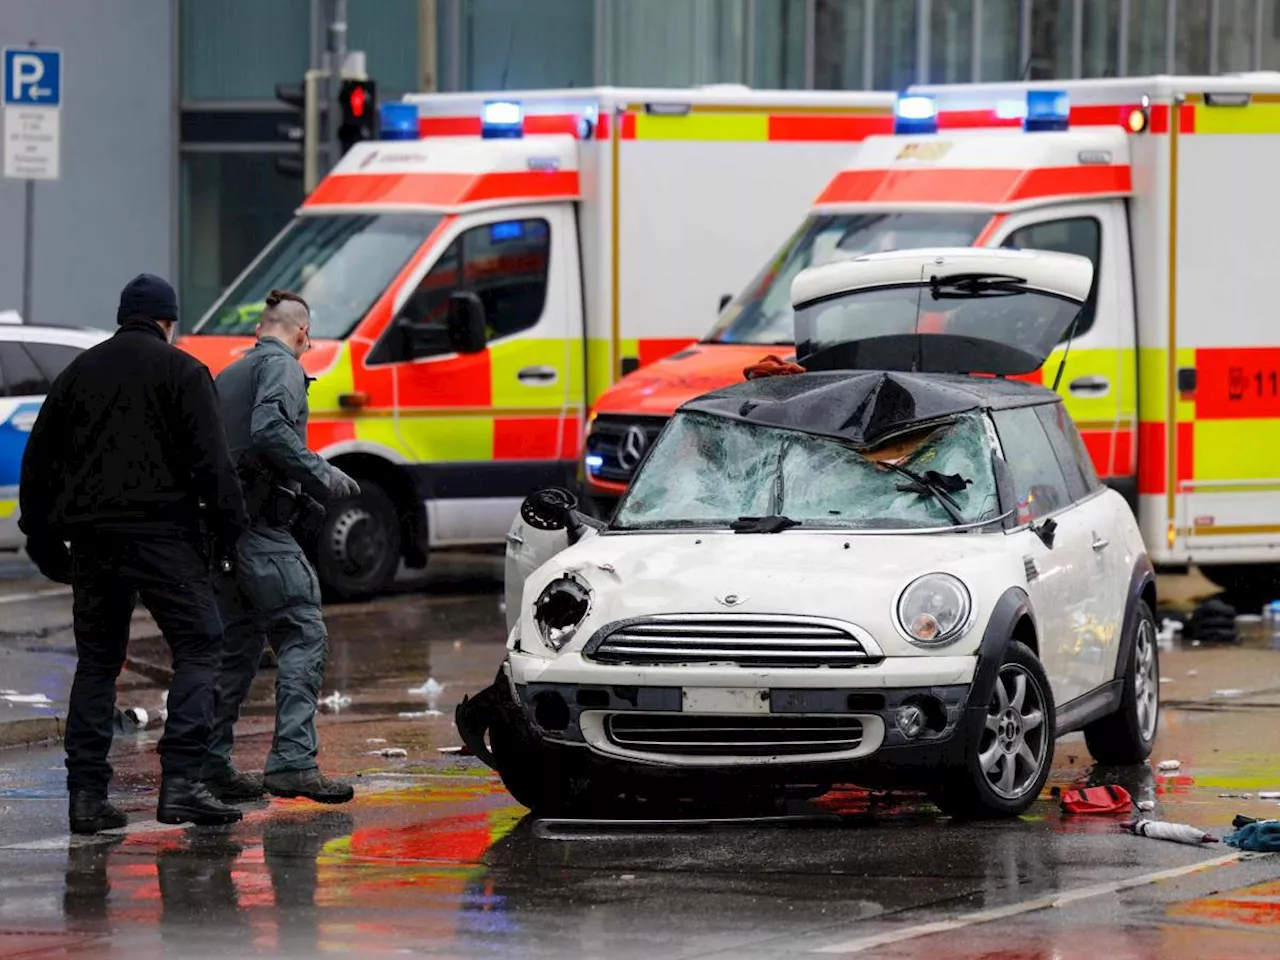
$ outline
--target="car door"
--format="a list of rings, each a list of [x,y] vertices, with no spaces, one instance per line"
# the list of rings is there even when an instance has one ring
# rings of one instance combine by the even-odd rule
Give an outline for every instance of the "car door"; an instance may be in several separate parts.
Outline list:
[[[18,527],[18,501],[21,464],[27,441],[49,386],[49,380],[20,340],[0,340],[0,550],[15,550],[25,541]]]
[[[1093,689],[1102,650],[1090,631],[1099,603],[1091,596],[1104,574],[1092,548],[1091,523],[1074,505],[1070,487],[1035,406],[995,411],[993,417],[1014,490],[1017,514],[1013,535],[1022,550],[1027,579],[1026,587],[1037,622],[1040,658],[1053,688],[1054,699],[1060,707]],[[1045,544],[1034,528],[1052,519],[1056,525],[1051,546]]]
[[[1136,455],[1137,405],[1136,339],[1128,222],[1121,199],[1056,205],[1007,215],[993,236],[992,246],[1072,253],[1090,258],[1095,270],[1095,301],[1087,307],[1076,330],[1059,389],[1095,463],[1097,472],[1118,488],[1136,494]],[[1042,367],[1041,377],[1046,385],[1052,385],[1065,349],[1061,344]]]
[[[400,441],[412,452],[427,506],[431,540],[434,545],[501,541],[521,498],[538,487],[564,482],[562,461],[577,452],[566,438],[576,430],[577,418],[569,411],[571,350],[582,350],[582,325],[576,230],[570,204],[507,208],[457,217],[440,241],[440,256],[409,278],[397,297],[396,317],[384,337],[395,339],[396,428]],[[487,345],[479,354],[458,354],[450,344],[446,322],[449,297],[456,292],[476,293],[485,309]],[[370,356],[386,357],[385,343]]]

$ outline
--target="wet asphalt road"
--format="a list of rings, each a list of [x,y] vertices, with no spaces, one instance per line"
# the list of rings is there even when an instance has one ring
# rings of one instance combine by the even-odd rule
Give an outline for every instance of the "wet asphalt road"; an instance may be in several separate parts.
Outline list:
[[[117,738],[113,793],[133,823],[114,839],[67,839],[61,751],[54,746],[0,751],[0,958],[378,955],[661,958],[821,956],[1002,958],[1280,957],[1280,856],[1237,856],[1223,844],[1189,847],[1126,836],[1115,825],[1124,818],[1064,818],[1049,793],[1020,821],[966,826],[945,819],[919,797],[839,790],[818,801],[792,804],[775,822],[728,824],[636,824],[535,821],[474,760],[439,751],[459,743],[450,721],[453,704],[491,679],[501,657],[500,557],[441,556],[426,583],[408,583],[397,596],[329,611],[333,647],[325,692],[350,696],[350,706],[323,715],[321,764],[357,782],[356,802],[336,808],[279,799],[248,806],[245,822],[227,831],[164,827],[153,821],[158,775],[155,728]],[[1173,774],[1141,767],[1095,771],[1078,735],[1059,742],[1051,788],[1112,781],[1157,804],[1155,815],[1226,835],[1233,815],[1280,816],[1280,806],[1256,795],[1280,787],[1276,724],[1280,711],[1280,651],[1252,638],[1231,648],[1187,647],[1162,656],[1164,713],[1155,759],[1183,762]],[[54,594],[0,605],[3,630],[40,638],[26,647],[47,650],[49,671],[67,669],[67,599]],[[259,768],[269,744],[271,670],[261,675],[237,745],[240,765]],[[156,710],[161,697],[147,670],[166,661],[162,642],[141,638],[130,651],[140,667],[120,701]],[[0,600],[49,586],[0,575]],[[430,677],[444,686],[437,703],[410,691]],[[404,749],[404,759],[376,755],[384,747]]]

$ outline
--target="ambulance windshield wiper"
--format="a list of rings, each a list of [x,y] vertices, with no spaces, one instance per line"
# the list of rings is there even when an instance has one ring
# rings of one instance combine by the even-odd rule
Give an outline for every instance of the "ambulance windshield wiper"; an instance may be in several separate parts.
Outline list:
[[[1025,278],[1000,274],[974,273],[962,273],[942,276],[934,275],[930,277],[930,289],[933,299],[963,299],[987,296],[1008,296],[1028,292]]]

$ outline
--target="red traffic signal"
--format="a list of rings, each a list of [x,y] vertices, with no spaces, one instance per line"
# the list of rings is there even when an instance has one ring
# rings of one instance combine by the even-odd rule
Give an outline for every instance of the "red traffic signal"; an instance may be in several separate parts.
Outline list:
[[[356,143],[377,138],[377,110],[376,83],[371,80],[358,80],[348,79],[341,82],[338,99],[339,113],[338,138],[344,154]]]

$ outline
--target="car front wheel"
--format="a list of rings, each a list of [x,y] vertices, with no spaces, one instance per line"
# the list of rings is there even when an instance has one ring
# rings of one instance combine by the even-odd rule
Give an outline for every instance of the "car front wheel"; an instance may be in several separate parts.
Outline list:
[[[1054,750],[1056,715],[1049,682],[1035,654],[1021,642],[1012,641],[1001,664],[981,725],[971,732],[964,765],[948,774],[934,798],[943,811],[960,819],[986,819],[1017,816],[1026,810],[1038,797],[1048,777]]]
[[[317,571],[327,597],[337,600],[350,600],[373,596],[388,587],[394,579],[400,560],[400,530],[394,505],[382,488],[371,480],[360,478],[361,492],[354,498],[327,505],[326,515],[314,545]]]
[[[1103,765],[1122,765],[1139,763],[1149,758],[1153,748],[1158,722],[1159,659],[1154,616],[1145,602],[1139,601],[1133,627],[1133,634],[1128,663],[1123,676],[1123,689],[1120,707],[1117,711],[1090,724],[1084,730],[1086,744],[1095,760]]]

